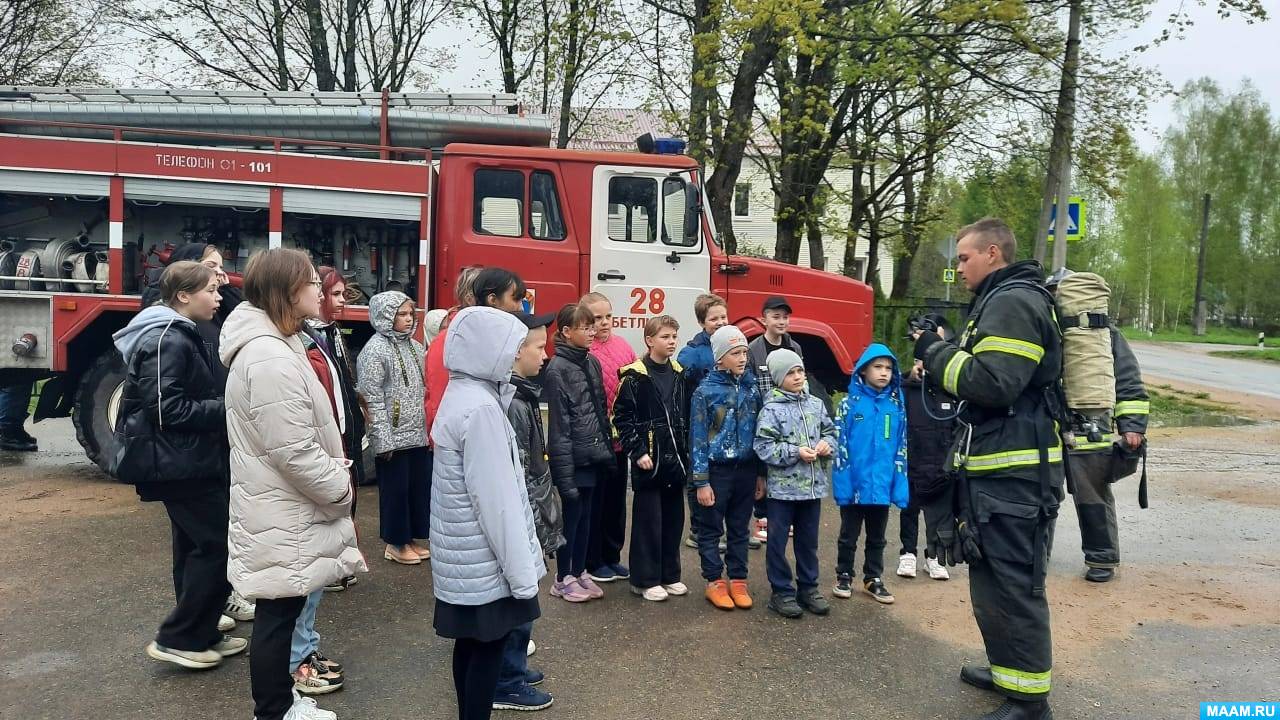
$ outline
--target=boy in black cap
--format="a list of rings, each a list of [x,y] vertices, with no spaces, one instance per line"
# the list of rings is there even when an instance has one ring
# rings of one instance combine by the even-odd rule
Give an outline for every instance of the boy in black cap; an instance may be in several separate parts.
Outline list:
[[[800,346],[788,333],[792,308],[784,296],[769,296],[763,304],[761,320],[766,332],[749,343],[749,366],[757,381],[762,400],[767,399],[774,386],[767,364],[767,357],[775,351],[787,348],[803,358],[803,353]],[[765,500],[758,500],[754,512],[756,524],[749,541],[750,547],[757,548],[767,541],[767,508]]]
[[[519,456],[524,470],[529,504],[533,514],[536,534],[544,554],[551,554],[564,543],[563,518],[558,496],[553,486],[546,455],[542,419],[539,407],[541,389],[537,377],[546,359],[547,328],[555,321],[555,314],[533,315],[522,312],[514,312],[529,330],[513,364],[511,380],[516,392],[506,413],[515,435]],[[534,686],[543,681],[543,674],[528,667],[527,656],[531,640],[532,622],[512,630],[504,650],[492,708],[527,711],[544,709],[553,703],[552,695]]]

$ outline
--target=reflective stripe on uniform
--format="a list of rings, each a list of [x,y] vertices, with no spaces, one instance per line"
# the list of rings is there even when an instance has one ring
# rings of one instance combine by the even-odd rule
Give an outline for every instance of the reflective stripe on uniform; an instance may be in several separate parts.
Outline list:
[[[981,455],[968,456],[964,464],[965,468],[971,471],[983,472],[1010,468],[1037,465],[1040,461],[1040,450],[1034,449],[1017,450]],[[1060,445],[1048,450],[1048,462],[1053,463],[1060,463],[1062,459],[1062,449]]]
[[[952,395],[958,395],[958,382],[964,363],[973,356],[964,351],[957,351],[948,362],[944,368],[943,377],[943,387],[946,392]]]
[[[1109,440],[1106,441],[1077,443],[1074,447],[1070,448],[1071,451],[1076,452],[1082,452],[1103,449],[1109,449],[1113,443]]]
[[[988,336],[979,341],[975,346],[973,351],[975,354],[985,352],[1002,352],[1031,360],[1037,364],[1043,359],[1045,351],[1042,346],[1019,339],[993,336]]]
[[[1117,402],[1113,412],[1115,416],[1130,415],[1149,415],[1150,411],[1150,403],[1146,400],[1129,400]]]
[[[994,684],[999,687],[1025,694],[1043,694],[1050,692],[1051,682],[1051,671],[1037,672],[1027,672],[999,666],[993,664],[990,669]]]

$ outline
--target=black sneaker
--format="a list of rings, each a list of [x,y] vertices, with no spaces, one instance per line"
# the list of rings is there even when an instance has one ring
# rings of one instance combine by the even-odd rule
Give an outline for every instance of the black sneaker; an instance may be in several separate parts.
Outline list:
[[[325,586],[325,591],[330,592],[340,592],[358,583],[358,580],[356,576],[352,575],[344,577]]]
[[[832,591],[834,596],[841,598],[850,598],[852,595],[852,579],[850,575],[846,574],[840,574]]]
[[[770,598],[767,607],[771,610],[786,618],[800,618],[803,614],[803,610],[794,595],[782,595],[778,593],[773,593]]]
[[[491,709],[500,710],[533,711],[541,710],[551,706],[554,701],[550,694],[531,686],[525,685],[515,692],[503,693],[496,693]]]
[[[1053,720],[1053,714],[1046,700],[1031,702],[1016,701],[1008,698],[999,708],[978,718],[977,720]]]
[[[891,604],[895,602],[895,598],[887,589],[880,578],[874,578],[864,583],[864,591],[877,601],[884,604]]]
[[[797,600],[800,606],[804,609],[816,615],[827,615],[830,610],[830,604],[819,592],[816,587],[798,592]]]
[[[330,672],[339,674],[343,674],[343,665],[340,663],[324,656],[318,649],[307,658],[307,662],[318,663]]]
[[[1089,582],[1102,583],[1108,582],[1114,578],[1114,570],[1110,568],[1090,567],[1087,571],[1085,577]]]

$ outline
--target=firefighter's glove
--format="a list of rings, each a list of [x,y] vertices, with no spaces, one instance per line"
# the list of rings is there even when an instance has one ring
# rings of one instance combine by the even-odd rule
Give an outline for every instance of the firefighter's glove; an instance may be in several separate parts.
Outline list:
[[[924,360],[929,347],[938,342],[943,342],[943,340],[935,331],[925,330],[916,335],[913,351],[914,358]]]
[[[953,505],[951,488],[947,490],[924,504],[922,508],[925,520],[925,533],[928,555],[935,557],[941,564],[954,565],[964,560],[957,559],[953,549],[957,549],[957,523]]]
[[[983,555],[980,548],[980,540],[975,527],[971,522],[962,519],[957,523],[958,548],[962,557],[959,561],[970,563],[983,560]]]

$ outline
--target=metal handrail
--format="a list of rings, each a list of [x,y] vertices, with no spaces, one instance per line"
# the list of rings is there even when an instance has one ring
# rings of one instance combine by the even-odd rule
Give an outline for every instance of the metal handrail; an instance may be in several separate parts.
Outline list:
[[[294,106],[302,105],[347,107],[354,106],[377,106],[384,102],[397,107],[508,107],[520,104],[515,95],[508,93],[463,93],[357,92],[282,91],[116,88],[21,86],[0,86],[0,95],[14,99],[41,102],[145,102],[174,104],[271,105]]]

